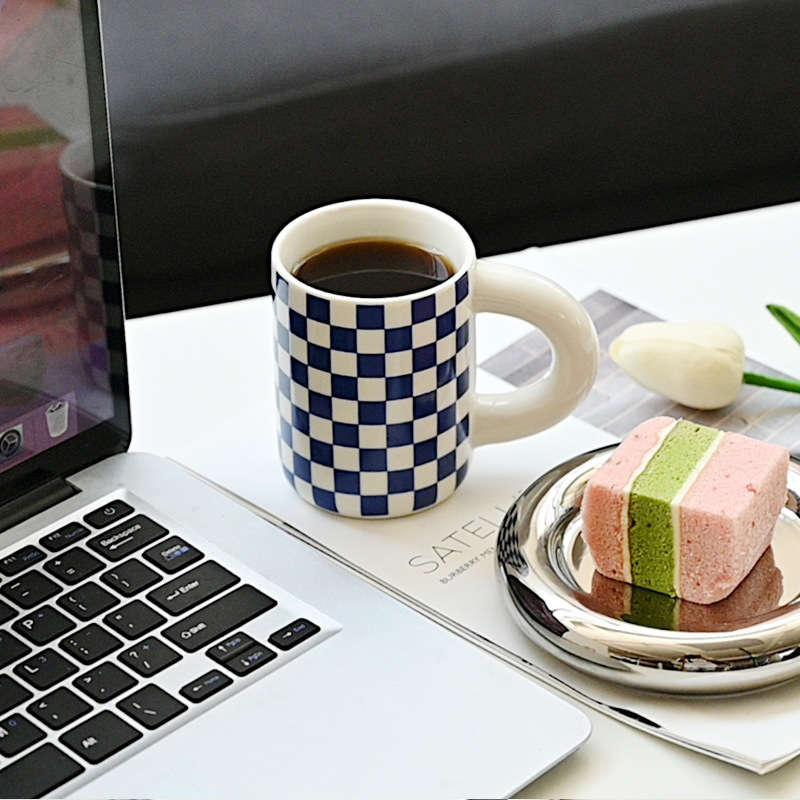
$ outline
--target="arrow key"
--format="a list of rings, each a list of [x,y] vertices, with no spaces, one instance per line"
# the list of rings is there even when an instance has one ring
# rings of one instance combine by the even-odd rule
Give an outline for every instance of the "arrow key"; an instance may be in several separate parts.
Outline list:
[[[208,672],[187,684],[180,690],[180,694],[187,699],[194,703],[198,703],[203,701],[230,685],[234,681],[216,668]]]
[[[304,618],[300,618],[275,632],[269,637],[268,641],[275,646],[283,650],[288,650],[298,645],[315,634],[320,632],[320,628],[315,624]]]

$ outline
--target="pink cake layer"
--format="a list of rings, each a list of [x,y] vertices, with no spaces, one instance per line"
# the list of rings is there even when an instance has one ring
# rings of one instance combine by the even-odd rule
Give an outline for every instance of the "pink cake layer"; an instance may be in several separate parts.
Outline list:
[[[680,508],[680,596],[697,603],[712,603],[727,597],[749,572],[770,544],[776,519],[785,502],[789,454],[785,448],[755,440],[738,434],[726,433],[720,445],[685,496]]]
[[[676,421],[669,417],[656,417],[642,423],[623,441],[603,467],[590,479],[583,494],[582,511],[584,536],[591,550],[598,571],[607,577],[617,580],[625,580],[624,569],[625,557],[623,548],[627,548],[627,506],[625,490],[634,474],[650,451],[657,445],[661,432]]]

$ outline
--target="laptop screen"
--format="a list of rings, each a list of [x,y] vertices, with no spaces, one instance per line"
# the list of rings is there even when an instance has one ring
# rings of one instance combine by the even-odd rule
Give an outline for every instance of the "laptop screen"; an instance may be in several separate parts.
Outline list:
[[[115,418],[125,428],[118,405],[126,391],[118,373],[123,373],[118,253],[96,5],[77,0],[0,0],[0,474],[33,460],[47,464],[46,454],[72,441],[92,429]],[[82,461],[92,460],[83,452]]]

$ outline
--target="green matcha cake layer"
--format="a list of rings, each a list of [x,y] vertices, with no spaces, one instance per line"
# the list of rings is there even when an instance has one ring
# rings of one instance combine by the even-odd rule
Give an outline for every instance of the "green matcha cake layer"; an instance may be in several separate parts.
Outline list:
[[[676,568],[675,537],[672,502],[679,496],[697,467],[721,435],[718,430],[687,421],[679,421],[672,429],[642,472],[635,479],[631,487],[628,510],[630,564],[632,580],[634,584],[672,595],[677,595],[675,582]]]

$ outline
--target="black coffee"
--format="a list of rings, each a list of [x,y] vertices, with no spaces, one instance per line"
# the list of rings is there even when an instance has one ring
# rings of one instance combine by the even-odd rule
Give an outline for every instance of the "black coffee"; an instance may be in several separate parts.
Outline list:
[[[387,239],[359,239],[333,244],[309,256],[293,273],[298,279],[309,285],[331,293],[354,297],[392,297],[410,294],[434,287],[451,277],[455,270],[446,257],[409,243]]]

